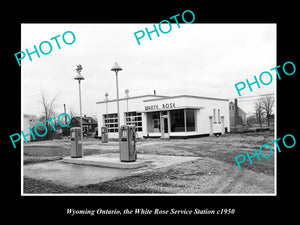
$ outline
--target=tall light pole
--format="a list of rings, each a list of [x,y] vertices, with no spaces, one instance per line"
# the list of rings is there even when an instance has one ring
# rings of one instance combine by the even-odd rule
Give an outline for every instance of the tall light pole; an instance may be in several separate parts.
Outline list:
[[[109,99],[108,98],[109,94],[107,93],[105,93],[106,107],[106,117],[107,119],[108,109],[108,101]]]
[[[106,114],[104,118],[103,119],[103,126],[107,126],[106,122],[104,121],[107,121],[108,115],[108,98],[109,94],[107,93],[105,93],[106,108]]]
[[[127,97],[126,101],[127,99],[127,115],[129,118],[128,111],[128,102],[129,94],[128,96],[129,90],[127,89],[125,89],[126,99]],[[126,122],[125,120],[125,124],[126,126]],[[131,125],[131,122],[130,123]]]
[[[81,96],[81,88],[80,83],[81,85],[81,80],[84,80],[84,78],[81,74],[82,69],[83,69],[81,65],[77,65],[77,69],[76,67],[77,74],[74,79],[77,80],[78,80],[79,86],[79,96],[80,112],[80,122],[81,126],[80,124],[81,130],[81,141],[83,147],[83,137],[82,122],[82,111]]]
[[[122,69],[118,64],[116,61],[114,65],[111,69],[111,71],[114,71],[116,75],[116,81],[117,97],[117,105],[118,121],[118,131],[120,128],[120,122],[119,107],[119,97],[118,82],[118,71],[121,71]]]

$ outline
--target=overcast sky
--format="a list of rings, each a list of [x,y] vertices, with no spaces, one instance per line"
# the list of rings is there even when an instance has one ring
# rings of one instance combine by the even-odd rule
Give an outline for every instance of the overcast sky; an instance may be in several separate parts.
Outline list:
[[[50,41],[53,48],[51,53],[47,55],[40,54],[40,58],[33,54],[31,62],[27,56],[22,62],[22,97],[23,113],[40,116],[42,111],[41,103],[39,103],[41,90],[45,89],[48,97],[57,96],[56,111],[59,114],[63,112],[63,103],[68,108],[72,107],[76,113],[79,113],[78,83],[74,78],[76,74],[76,65],[81,64],[83,68],[82,73],[85,79],[82,83],[82,94],[83,114],[90,115],[96,114],[96,102],[104,100],[104,93],[109,92],[109,99],[116,99],[115,73],[110,70],[114,63],[118,62],[123,69],[119,74],[119,89],[120,97],[125,96],[124,89],[129,89],[129,96],[152,94],[155,88],[157,95],[165,95],[172,96],[180,94],[227,98],[239,97],[233,84],[247,79],[252,80],[254,75],[258,76],[262,71],[270,71],[275,78],[275,73],[269,69],[276,66],[276,24],[181,24],[179,29],[175,23],[168,34],[161,33],[159,38],[155,33],[151,33],[152,41],[146,36],[140,41],[142,45],[138,45],[133,32],[147,28],[152,31],[153,24],[21,24],[21,50],[28,48],[29,52],[33,51],[33,45],[39,46],[42,41]],[[67,31],[72,31],[76,37],[76,41],[71,45],[66,45],[59,36],[58,40],[62,49],[57,48],[54,40],[49,39],[55,36],[60,35]],[[275,92],[275,85],[274,78],[272,84],[260,88],[254,87],[253,93],[246,89],[242,92],[243,96],[249,96]],[[253,102],[249,101],[239,105],[247,112],[253,111]],[[68,40],[73,39],[68,35]]]

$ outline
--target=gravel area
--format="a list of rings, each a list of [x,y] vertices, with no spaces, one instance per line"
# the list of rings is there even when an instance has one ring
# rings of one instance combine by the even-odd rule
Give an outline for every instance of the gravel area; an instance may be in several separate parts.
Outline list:
[[[269,158],[261,158],[260,162],[253,158],[253,163],[252,165],[247,161],[241,165],[243,169],[239,170],[234,159],[235,156],[242,154],[248,151],[250,155],[254,153],[253,148],[259,148],[262,144],[269,143],[274,139],[274,134],[270,132],[258,132],[260,133],[228,134],[217,137],[204,137],[200,138],[168,140],[152,139],[142,140],[137,143],[137,148],[138,154],[172,155],[189,156],[199,156],[203,159],[192,162],[188,162],[154,170],[119,179],[104,182],[97,184],[88,185],[70,189],[57,187],[58,184],[24,178],[24,193],[100,193],[155,193],[176,194],[180,193],[187,194],[246,194],[250,193],[255,194],[270,194],[274,193],[274,154]],[[58,160],[54,157],[70,156],[70,144],[69,140],[55,140],[53,141],[47,141],[24,144],[24,163],[33,163],[41,161],[54,160]],[[84,141],[84,154],[118,153],[118,142],[111,142],[104,144],[99,140],[90,139]]]

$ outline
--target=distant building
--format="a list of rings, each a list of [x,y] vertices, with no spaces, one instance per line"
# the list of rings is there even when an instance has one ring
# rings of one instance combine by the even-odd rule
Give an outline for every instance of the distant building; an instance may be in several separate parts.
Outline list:
[[[30,127],[34,135],[34,139],[32,135],[29,135],[25,137],[27,141],[27,142],[36,141],[51,140],[54,138],[61,138],[62,129],[56,121],[54,121],[55,131],[54,131],[53,127],[49,122],[48,126],[47,131],[45,131],[45,127],[41,125],[34,127],[39,123],[45,123],[37,118],[37,116],[33,115],[24,114],[23,117],[23,127],[22,131],[23,131],[25,135],[30,133],[29,129]],[[41,137],[37,135],[36,136],[36,132],[41,135],[45,134],[45,135]]]
[[[83,118],[82,116],[82,124],[83,134],[86,134],[93,133],[98,124],[96,120],[91,117],[87,117],[85,114]],[[69,127],[80,127],[80,116],[76,116],[72,118]]]
[[[237,99],[235,99],[233,103],[232,100],[229,104],[229,108],[230,122],[230,130],[234,132],[238,128],[242,126],[242,125],[246,125],[247,121],[246,117],[247,115],[239,106],[238,108]]]
[[[24,134],[29,134],[30,132],[29,128],[33,129],[36,124],[39,123],[39,122],[36,116],[27,114],[24,114],[23,117],[23,127],[22,132],[23,130]],[[32,139],[32,136],[30,135],[26,136],[27,143],[28,141],[29,143]]]

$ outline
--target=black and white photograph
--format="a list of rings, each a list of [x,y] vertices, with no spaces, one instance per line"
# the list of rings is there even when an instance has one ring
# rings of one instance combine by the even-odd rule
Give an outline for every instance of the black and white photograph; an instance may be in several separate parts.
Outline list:
[[[111,223],[120,218],[122,223],[131,223],[138,218],[142,222],[165,219],[170,223],[183,219],[185,223],[192,221],[214,223],[215,219],[231,223],[251,220],[271,222],[282,218],[296,217],[298,208],[293,202],[297,195],[298,154],[296,149],[297,99],[296,75],[297,71],[296,42],[297,34],[296,5],[291,2],[270,3],[240,2],[199,2],[193,5],[179,6],[177,2],[168,3],[140,2],[136,3],[122,2],[86,2],[37,3],[30,2],[4,5],[3,51],[2,96],[4,100],[2,108],[6,125],[6,147],[1,155],[3,171],[1,181],[4,219],[11,222],[44,223],[76,222],[89,223],[92,218],[96,224]]]
[[[276,70],[270,70],[276,66],[276,24],[200,24],[186,23],[180,18],[182,23],[137,24],[21,24],[21,48],[24,53],[20,53],[22,88],[22,153],[22,195],[62,195],[66,194],[83,195],[231,195],[276,195],[275,158],[277,153],[263,144],[275,145],[270,143],[275,139],[275,126]],[[292,65],[286,65],[286,70],[291,73]]]

